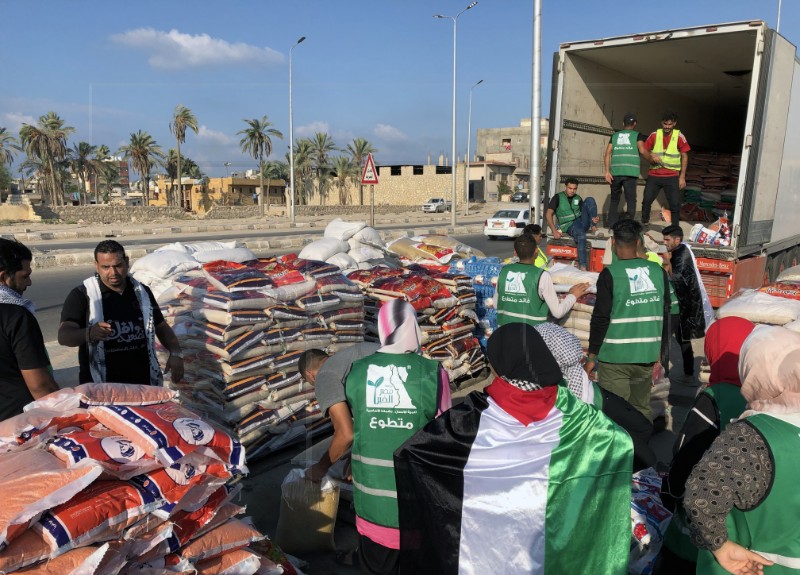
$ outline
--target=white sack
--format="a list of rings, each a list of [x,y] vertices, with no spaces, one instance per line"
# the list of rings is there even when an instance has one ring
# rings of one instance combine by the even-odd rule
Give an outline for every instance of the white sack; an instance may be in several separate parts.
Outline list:
[[[353,222],[345,221],[340,218],[336,218],[327,224],[324,234],[324,238],[331,238],[346,241],[352,237],[367,226],[366,222]],[[347,250],[339,250],[343,252]]]
[[[220,260],[238,263],[242,263],[248,261],[253,260],[257,258],[256,254],[247,248],[241,247],[229,248],[204,251],[194,253],[195,257],[199,262],[204,263]]]
[[[174,251],[159,251],[160,249],[135,260],[131,266],[130,271],[136,277],[137,272],[145,272],[151,276],[162,278],[166,278],[178,273],[183,273],[187,271],[201,267],[201,265],[196,259],[186,252]]]
[[[338,253],[346,253],[350,248],[349,244],[345,241],[335,238],[327,237],[322,239],[316,240],[305,246],[298,255],[299,258],[309,260],[326,261],[334,255]]]

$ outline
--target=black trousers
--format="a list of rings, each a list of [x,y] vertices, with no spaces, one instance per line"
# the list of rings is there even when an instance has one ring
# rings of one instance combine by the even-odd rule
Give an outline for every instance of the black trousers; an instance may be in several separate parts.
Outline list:
[[[358,554],[361,572],[367,575],[397,575],[399,571],[399,561],[400,551],[396,549],[392,549],[379,544],[364,535],[359,535],[359,541]]]
[[[694,358],[692,346],[690,339],[684,339],[681,328],[680,316],[676,314],[671,315],[672,332],[680,348],[683,362],[683,369],[684,375],[689,376],[694,375]]]
[[[631,176],[614,176],[610,188],[610,192],[609,213],[606,227],[611,228],[619,219],[618,208],[623,191],[625,196],[626,204],[626,211],[630,220],[635,218],[637,198],[637,177]]]
[[[679,175],[668,177],[658,177],[650,176],[647,178],[643,196],[642,211],[642,221],[647,224],[650,220],[651,206],[662,189],[664,190],[669,206],[671,214],[671,223],[677,225],[680,219],[681,191],[679,187]]]

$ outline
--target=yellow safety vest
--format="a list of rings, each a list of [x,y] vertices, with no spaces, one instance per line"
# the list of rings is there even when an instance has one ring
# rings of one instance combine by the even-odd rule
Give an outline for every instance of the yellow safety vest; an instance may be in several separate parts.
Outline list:
[[[680,133],[678,129],[673,129],[671,139],[665,151],[663,144],[663,138],[664,134],[662,129],[656,130],[656,138],[652,154],[660,158],[661,166],[655,164],[651,165],[651,169],[655,169],[662,167],[679,172],[681,168],[681,155],[678,149],[678,144]]]

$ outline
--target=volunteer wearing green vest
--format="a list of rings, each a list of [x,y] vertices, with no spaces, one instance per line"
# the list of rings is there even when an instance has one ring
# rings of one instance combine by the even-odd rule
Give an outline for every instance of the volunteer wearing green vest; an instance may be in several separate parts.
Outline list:
[[[668,337],[670,302],[666,273],[657,264],[637,257],[637,246],[640,242],[641,225],[633,220],[623,219],[613,227],[612,247],[618,260],[604,269],[598,277],[596,301],[590,324],[590,336],[586,369],[589,373],[597,366],[600,386],[625,399],[650,420],[650,397],[653,364],[661,359]]]
[[[728,425],[693,469],[687,481],[684,502],[692,541],[700,550],[697,563],[697,573],[716,575],[724,573],[761,573],[761,565],[771,565],[762,572],[775,575],[800,573],[800,491],[796,483],[800,475],[800,367],[800,334],[781,327],[759,326],[745,340],[740,353],[739,370],[742,383],[741,392],[749,407],[740,420]]]
[[[668,202],[671,214],[671,224],[678,224],[680,218],[681,192],[686,186],[685,178],[688,161],[688,153],[691,149],[684,135],[674,127],[677,125],[677,115],[673,112],[668,111],[662,115],[662,128],[651,134],[645,142],[644,147],[649,155],[645,156],[651,163],[644,191],[642,209],[642,223],[646,225],[650,222],[651,205],[663,188]]]
[[[393,459],[393,452],[427,423],[451,405],[448,375],[437,362],[419,355],[421,334],[413,307],[403,300],[390,300],[381,306],[378,316],[378,329],[381,346],[376,353],[354,362],[346,381],[346,397],[353,414],[352,472],[357,529],[360,535],[359,554],[362,573],[397,573],[400,543],[397,498]]]
[[[564,234],[568,234],[576,241],[579,267],[583,270],[588,269],[588,252],[586,248],[586,238],[587,232],[595,232],[599,218],[597,214],[597,206],[594,198],[582,199],[577,193],[579,183],[577,179],[570,177],[565,180],[565,190],[554,195],[549,202],[546,214],[546,219],[555,239],[560,239]],[[558,225],[556,225],[554,217],[558,219]]]
[[[495,291],[495,297],[498,325],[504,325],[508,323],[522,322],[533,326],[547,321],[549,312],[556,318],[561,318],[571,309],[577,299],[586,292],[591,284],[585,283],[574,285],[563,300],[559,300],[549,272],[535,266],[536,252],[536,243],[531,236],[524,234],[515,239],[514,248],[520,263],[504,265],[499,275]]]
[[[739,370],[739,358],[742,345],[755,327],[751,321],[735,316],[728,316],[715,321],[708,330],[705,339],[705,354],[711,369],[708,387],[699,394],[680,431],[673,447],[674,456],[670,465],[669,473],[662,482],[662,501],[674,514],[665,534],[663,547],[654,570],[655,575],[668,575],[674,573],[695,573],[698,550],[691,542],[682,502],[686,481],[693,468],[711,445],[714,439],[732,422],[740,417],[747,404],[741,392]]]
[[[609,217],[607,223],[610,229],[618,219],[618,208],[621,195],[624,189],[626,203],[626,211],[630,219],[635,218],[637,198],[636,186],[640,173],[640,153],[647,158],[647,153],[643,146],[647,136],[635,130],[637,122],[636,116],[631,113],[626,113],[623,119],[623,130],[614,133],[607,146],[605,154],[605,179],[610,185]]]

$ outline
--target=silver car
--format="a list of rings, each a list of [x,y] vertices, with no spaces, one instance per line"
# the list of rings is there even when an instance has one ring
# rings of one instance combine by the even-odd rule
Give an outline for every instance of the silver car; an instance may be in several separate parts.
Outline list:
[[[499,237],[515,238],[522,235],[524,227],[530,223],[530,209],[503,209],[498,211],[490,218],[484,222],[484,234],[488,239],[493,240]]]

